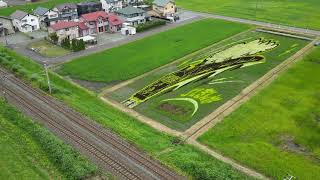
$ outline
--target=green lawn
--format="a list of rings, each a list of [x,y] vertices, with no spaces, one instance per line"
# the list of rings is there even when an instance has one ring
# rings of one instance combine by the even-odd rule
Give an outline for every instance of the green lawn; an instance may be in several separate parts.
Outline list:
[[[195,179],[215,179],[219,178],[232,179],[251,179],[228,165],[212,157],[190,145],[182,144],[176,145],[171,142],[176,141],[176,138],[162,133],[139,121],[107,105],[100,100],[97,95],[89,92],[63,79],[54,73],[51,73],[51,78],[54,88],[60,90],[55,90],[53,96],[61,100],[75,109],[99,123],[104,127],[109,128],[121,136],[163,163],[182,173],[187,175]],[[25,57],[23,57],[8,49],[0,48],[0,53],[2,50],[6,54],[15,59],[13,63],[14,65],[18,64],[25,69],[22,77],[29,81],[32,80],[32,84],[43,89],[42,84],[39,84],[35,77],[40,76],[44,79],[42,67]],[[17,74],[21,76],[21,72],[19,70]]]
[[[43,56],[48,57],[58,57],[66,55],[70,53],[70,51],[63,48],[59,46],[53,44],[45,40],[39,40],[41,41],[34,42],[28,45],[29,48],[34,48],[38,50],[37,52]]]
[[[0,179],[47,179],[75,179],[84,178],[91,175],[96,171],[96,167],[90,164],[68,146],[64,144],[48,131],[39,125],[34,123],[29,119],[25,117],[10,106],[0,97],[0,175]]]
[[[320,4],[319,0],[306,0],[302,1],[292,0],[227,0],[229,1],[221,0],[176,0],[178,6],[191,10],[217,14],[249,19],[277,23],[293,26],[297,26],[305,28],[320,30],[320,25],[319,21],[320,17],[319,8],[320,10]]]
[[[288,173],[294,176],[298,179],[319,179],[320,175],[320,94],[320,49],[316,48],[313,52],[277,78],[272,84],[255,96],[216,126],[199,138],[199,141],[248,166],[256,169],[275,179],[281,179]]]
[[[249,28],[249,26],[220,20],[206,19],[164,32],[124,45],[91,55],[82,57],[62,65],[60,72],[64,75],[69,75],[73,78],[84,80],[107,82],[126,80],[140,75],[158,67],[164,65],[192,52],[202,48],[236,34]]]

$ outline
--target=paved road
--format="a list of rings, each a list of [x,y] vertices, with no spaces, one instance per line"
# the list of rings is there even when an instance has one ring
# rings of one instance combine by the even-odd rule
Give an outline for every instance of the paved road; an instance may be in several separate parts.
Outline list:
[[[27,42],[20,43],[12,45],[9,45],[10,48],[23,55],[31,58],[37,62],[41,64],[42,64],[46,63],[52,65],[61,63],[83,56],[102,51],[108,49],[134,41],[162,32],[167,31],[167,30],[193,22],[202,18],[202,17],[196,14],[192,13],[191,14],[187,16],[191,18],[185,18],[178,22],[174,23],[147,31],[141,33],[137,33],[136,35],[127,37],[118,41],[116,41],[100,45],[95,46],[91,48],[89,48],[84,51],[83,51],[72,53],[62,57],[50,58],[44,57],[39,54],[34,52],[27,49]],[[189,14],[189,12],[186,13]]]

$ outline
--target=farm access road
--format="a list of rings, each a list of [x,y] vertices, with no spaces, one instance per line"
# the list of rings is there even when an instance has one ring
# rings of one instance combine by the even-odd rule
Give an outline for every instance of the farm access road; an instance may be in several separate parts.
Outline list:
[[[120,179],[152,179],[160,180],[186,179],[177,174],[147,155],[141,152],[132,145],[126,142],[118,136],[109,130],[103,128],[96,123],[81,115],[77,112],[68,107],[61,102],[26,84],[6,71],[0,68],[0,86],[1,94],[11,103],[15,105],[26,114],[45,125],[52,132],[64,141],[78,150],[101,168],[111,173],[116,177]]]

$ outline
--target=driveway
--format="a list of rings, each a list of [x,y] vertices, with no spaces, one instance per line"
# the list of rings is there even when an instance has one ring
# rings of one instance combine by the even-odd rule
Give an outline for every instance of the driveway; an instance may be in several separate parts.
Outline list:
[[[24,34],[20,32],[17,32],[17,33],[9,35],[5,37],[0,37],[0,43],[4,45],[6,45],[6,41],[7,39],[7,44],[13,45],[16,44],[23,43],[27,41],[30,41],[31,39],[31,38]]]

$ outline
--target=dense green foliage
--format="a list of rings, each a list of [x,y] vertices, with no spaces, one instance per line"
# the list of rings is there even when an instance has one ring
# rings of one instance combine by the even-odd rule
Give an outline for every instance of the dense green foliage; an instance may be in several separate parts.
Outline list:
[[[213,148],[222,152],[238,161],[256,169],[275,179],[281,179],[288,173],[294,176],[298,179],[319,179],[320,175],[320,106],[320,49],[318,48],[309,55],[282,74],[269,86],[263,90],[216,126],[199,138],[200,141]]]
[[[0,169],[1,171],[0,175],[1,179],[13,178],[20,179],[51,179],[52,177],[56,177],[71,179],[83,179],[91,175],[96,172],[97,168],[91,164],[78,153],[58,139],[46,129],[27,118],[3,101],[3,99],[0,99],[0,124],[1,128],[0,145],[1,153],[0,158],[1,164]],[[11,149],[15,150],[8,152]]]
[[[219,177],[233,177],[230,179],[250,179],[250,178],[235,170],[229,165],[225,164],[201,151],[191,146],[182,144],[178,145],[171,144],[176,138],[165,134],[158,131],[145,124],[140,122],[133,118],[107,105],[97,98],[96,95],[89,92],[59,77],[58,75],[51,73],[51,79],[53,84],[73,92],[70,94],[57,93],[53,95],[80,112],[86,115],[100,124],[104,127],[111,129],[130,142],[134,144],[165,164],[187,175],[191,176],[195,179],[216,179]],[[24,57],[18,55],[10,50],[6,50],[6,52],[16,59],[24,67],[29,70],[28,76],[42,71],[41,67],[37,64]]]
[[[123,81],[140,75],[158,67],[164,65],[192,52],[224,39],[245,30],[249,28],[247,25],[240,24],[218,20],[206,19],[200,21],[157,34],[143,39],[91,55],[85,56],[63,64],[60,72],[64,75],[69,75],[74,78],[85,80],[108,82],[115,81]]]
[[[162,20],[153,20],[155,21],[151,21],[141,24],[139,24],[136,29],[137,32],[141,32],[155,27],[161,26],[166,24],[166,21]]]
[[[250,19],[254,20],[278,23],[286,25],[303,27],[304,28],[320,30],[320,25],[319,21],[320,17],[320,13],[318,11],[320,8],[320,4],[319,0],[306,0],[302,1],[290,0],[227,0],[229,1],[221,0],[176,0],[177,4],[182,7],[187,9],[204,12],[237,17]]]

